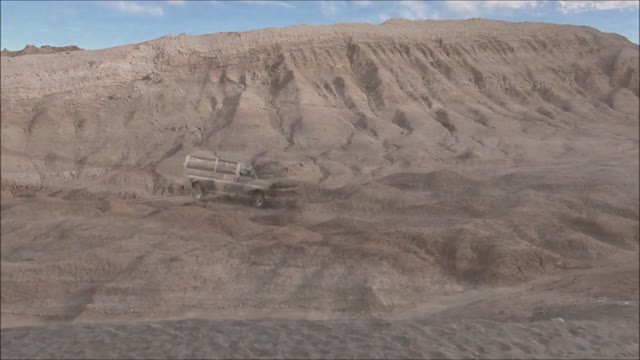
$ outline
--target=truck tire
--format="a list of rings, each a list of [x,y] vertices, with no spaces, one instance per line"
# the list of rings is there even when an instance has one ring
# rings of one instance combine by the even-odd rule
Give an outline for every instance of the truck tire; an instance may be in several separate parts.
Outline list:
[[[263,192],[261,191],[255,191],[254,193],[253,191],[251,202],[252,200],[252,205],[259,208],[263,208],[265,203],[265,196]]]
[[[192,183],[192,196],[197,200],[202,200],[205,196],[205,192],[204,188],[201,183],[196,181],[197,182]]]

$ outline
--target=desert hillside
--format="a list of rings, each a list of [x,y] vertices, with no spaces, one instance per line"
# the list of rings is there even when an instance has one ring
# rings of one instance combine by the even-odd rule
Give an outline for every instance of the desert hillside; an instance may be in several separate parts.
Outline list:
[[[2,152],[3,160],[2,181],[56,188],[87,186],[142,195],[164,190],[154,185],[154,172],[178,179],[182,159],[194,146],[251,158],[276,158],[294,165],[290,170],[305,181],[335,186],[401,171],[427,171],[442,164],[496,161],[513,163],[549,161],[579,157],[587,153],[606,157],[614,154],[594,150],[594,144],[629,136],[628,146],[637,147],[638,105],[638,46],[617,35],[604,34],[590,28],[529,23],[519,24],[483,20],[410,22],[394,20],[382,25],[342,25],[330,27],[304,27],[190,37],[167,37],[145,43],[97,51],[2,59]],[[124,177],[135,178],[139,185],[123,186]]]
[[[2,310],[19,318],[69,320],[175,318],[189,314],[217,314],[239,309],[267,312],[282,307],[321,312],[369,313],[410,307],[427,301],[432,294],[457,293],[474,286],[511,284],[606,262],[638,261],[639,48],[621,36],[578,26],[475,20],[457,21],[418,21],[392,20],[381,25],[347,24],[323,27],[302,26],[237,33],[170,37],[102,50],[2,57],[1,101],[2,247]],[[218,200],[203,206],[189,202],[181,174],[184,156],[194,149],[205,149],[255,162],[279,161],[288,175],[304,184],[304,199],[297,209],[254,209]]]
[[[5,57],[13,57],[27,55],[44,54],[48,54],[64,52],[79,51],[83,49],[73,45],[69,46],[58,47],[46,45],[40,47],[33,45],[26,45],[24,49],[15,51],[4,49],[0,52],[0,56]]]

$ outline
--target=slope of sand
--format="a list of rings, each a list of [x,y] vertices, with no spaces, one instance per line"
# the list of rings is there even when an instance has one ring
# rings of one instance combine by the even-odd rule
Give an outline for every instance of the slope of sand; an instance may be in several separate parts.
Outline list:
[[[443,344],[443,354],[481,356],[637,356],[637,281],[625,285],[615,271],[594,275],[591,286],[574,285],[575,275],[619,265],[637,269],[639,228],[639,66],[638,47],[620,36],[585,27],[530,23],[520,24],[476,19],[461,21],[390,21],[382,25],[345,24],[326,27],[303,26],[238,33],[170,37],[110,49],[2,58],[1,123],[2,226],[1,251],[3,354],[11,336],[22,336],[16,326],[46,326],[26,340],[77,331],[71,323],[131,322],[131,331],[95,324],[90,333],[132,337],[152,325],[134,322],[185,319],[298,318],[334,322],[338,332],[364,331],[341,328],[340,318],[377,316],[394,322],[392,333],[409,331],[408,339],[418,339],[423,332],[438,338],[449,329],[430,320],[459,322],[471,318],[469,333],[516,334],[530,340],[506,339],[510,346],[494,343],[481,350],[465,340]],[[264,164],[277,160],[282,172],[302,183],[302,201],[295,209],[275,206],[261,210],[223,199],[194,203],[181,176],[183,157],[194,149],[207,149]],[[566,340],[574,353],[545,352],[541,331]],[[571,294],[526,284],[553,278],[574,290]],[[261,322],[266,337],[276,336],[278,324]],[[495,301],[498,289],[508,289],[510,303]],[[629,334],[609,329],[609,319],[632,330]],[[294,322],[288,330],[295,332],[315,324]],[[193,326],[179,321],[160,331],[170,335],[174,326]],[[593,350],[598,341],[621,345]],[[569,318],[561,329],[551,318]],[[10,354],[30,355],[14,347]]]
[[[505,324],[476,320],[461,323],[435,322],[426,320],[394,321],[360,320],[339,320],[322,322],[305,320],[272,320],[252,321],[230,320],[209,321],[205,320],[185,320],[130,324],[92,324],[52,326],[45,328],[17,328],[2,332],[2,355],[8,358],[63,358],[68,359],[103,358],[152,358],[156,359],[175,358],[285,358],[302,359],[307,358],[342,359],[346,357],[374,359],[404,358],[413,359],[503,358],[507,359],[528,358],[637,358],[637,330],[634,335],[626,323],[610,323],[605,326],[601,323],[588,321],[542,321],[525,324]]]
[[[513,288],[484,289],[461,295],[434,297],[425,306],[391,318],[349,316],[325,318],[292,312],[288,309],[265,316],[239,311],[212,319],[202,316],[192,316],[188,319],[138,322],[120,321],[2,328],[2,358],[304,358],[547,358],[637,358],[639,337],[638,296],[638,269],[636,265],[618,265],[578,272]],[[3,319],[12,316],[3,314]]]

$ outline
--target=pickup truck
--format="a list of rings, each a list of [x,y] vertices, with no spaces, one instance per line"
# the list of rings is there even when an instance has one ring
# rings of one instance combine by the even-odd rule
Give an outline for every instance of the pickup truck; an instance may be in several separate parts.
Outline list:
[[[232,195],[248,196],[254,206],[261,208],[265,206],[265,202],[270,199],[285,199],[290,204],[295,203],[298,189],[298,185],[283,177],[261,178],[251,165],[241,161],[222,159],[211,152],[199,150],[186,155],[184,165],[184,174],[190,183],[193,197],[197,200],[203,200],[210,194],[214,193]]]

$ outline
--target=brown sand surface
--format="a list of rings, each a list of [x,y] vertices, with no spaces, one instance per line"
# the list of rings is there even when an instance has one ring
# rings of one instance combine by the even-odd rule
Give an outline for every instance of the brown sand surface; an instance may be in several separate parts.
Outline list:
[[[561,276],[542,279],[515,287],[478,289],[454,295],[430,297],[422,306],[390,316],[349,316],[296,311],[291,309],[269,310],[234,309],[225,313],[207,311],[177,320],[142,321],[116,320],[97,322],[63,322],[44,325],[26,325],[23,317],[15,317],[23,326],[2,328],[2,358],[414,358],[637,358],[639,354],[638,264],[620,259],[620,264],[570,272]]]
[[[303,26],[238,33],[170,37],[104,50],[2,57],[1,100],[1,269],[2,357],[353,357],[638,357],[639,131],[639,48],[622,37],[586,27],[473,19],[462,21],[390,21],[382,25],[346,24],[324,27]],[[260,210],[222,197],[194,203],[181,176],[183,157],[194,149],[206,149],[260,163],[278,161],[281,171],[304,185],[300,203],[294,208],[275,206]]]

